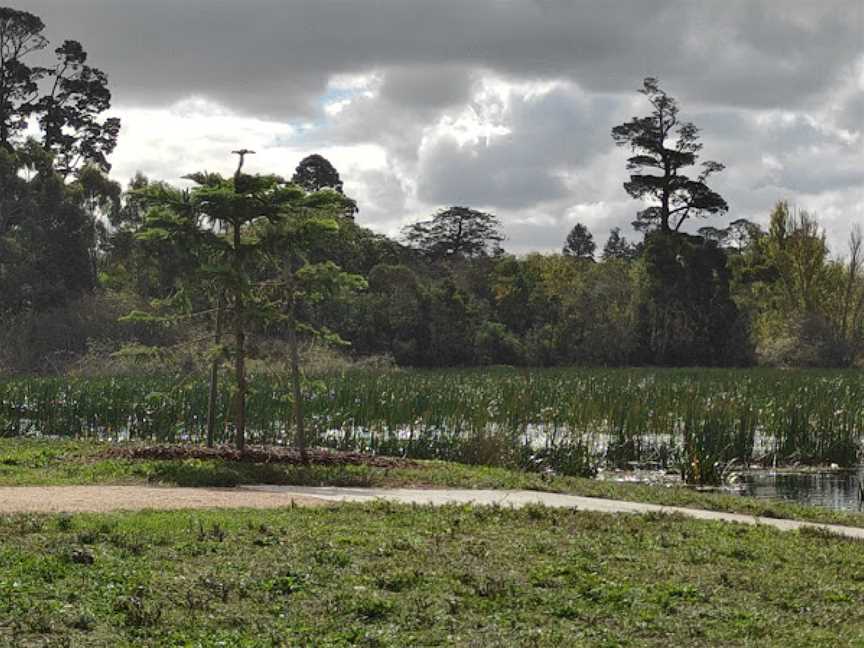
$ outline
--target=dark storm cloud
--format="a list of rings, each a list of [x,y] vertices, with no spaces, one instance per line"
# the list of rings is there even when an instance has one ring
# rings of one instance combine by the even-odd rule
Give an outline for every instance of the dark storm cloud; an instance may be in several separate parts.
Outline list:
[[[397,67],[386,72],[380,93],[383,100],[399,106],[409,107],[422,111],[434,111],[466,103],[471,97],[471,92],[477,77],[469,68],[462,66],[420,65],[412,67]]]
[[[853,166],[834,166],[830,159],[821,164],[819,160],[797,158],[786,165],[778,175],[775,185],[787,192],[796,191],[811,194],[815,194],[839,190],[849,187],[864,187],[864,169],[860,164]]]
[[[851,64],[862,47],[862,2],[854,0],[815,3],[810,0],[701,2],[648,0],[609,2],[558,0],[377,0],[368,2],[346,0],[27,0],[24,7],[43,16],[54,38],[75,37],[84,42],[95,64],[110,72],[118,103],[164,103],[192,93],[204,94],[237,109],[284,118],[312,114],[330,75],[395,66],[416,67],[417,75],[432,79],[428,86],[397,71],[387,92],[398,101],[441,104],[464,88],[464,78],[452,85],[447,76],[435,78],[430,69],[484,68],[514,78],[567,78],[590,90],[621,92],[631,90],[641,77],[651,74],[685,88],[687,96],[730,105],[755,106],[797,105],[827,87],[842,67]]]
[[[418,194],[421,199],[431,203],[450,202],[493,206],[503,208],[523,208],[533,204],[559,200],[567,194],[568,190],[564,177],[566,170],[586,165],[595,155],[609,148],[610,115],[615,113],[621,103],[604,96],[586,97],[573,86],[559,86],[537,97],[515,96],[508,102],[506,120],[510,134],[482,139],[460,146],[453,136],[444,136],[425,147],[421,154]]]
[[[410,218],[426,216],[440,206],[463,203],[497,212],[504,222],[510,250],[557,249],[575,220],[585,221],[601,245],[610,227],[627,227],[640,206],[623,192],[625,151],[615,149],[608,132],[616,123],[647,112],[647,102],[635,92],[644,76],[656,76],[681,105],[683,117],[700,127],[705,145],[702,158],[722,161],[728,168],[711,183],[730,203],[729,219],[747,217],[764,222],[774,202],[786,198],[827,218],[832,245],[843,241],[849,225],[864,220],[864,1],[855,0],[279,0],[22,0],[15,5],[41,15],[55,47],[64,38],[80,39],[90,54],[90,62],[108,72],[116,106],[129,114],[115,159],[126,174],[143,165],[155,176],[173,179],[182,169],[224,163],[227,151],[252,142],[259,153],[271,141],[271,159],[337,149],[354,151],[342,179],[361,202],[361,223],[392,233]],[[192,95],[207,98],[235,113],[208,127],[197,118],[193,135],[175,103]],[[453,123],[474,113],[482,123],[476,133],[460,133]],[[376,148],[385,162],[363,166],[361,147]],[[356,87],[334,81],[347,74],[364,77]],[[511,88],[502,95],[485,92],[490,81]],[[172,113],[169,128],[158,120],[159,111]],[[242,116],[259,118],[244,127]],[[485,137],[482,127],[499,127]]]
[[[508,145],[494,145],[489,148],[471,147],[467,151],[450,138],[438,143],[421,164],[418,197],[425,202],[436,204],[446,203],[485,206],[501,209],[523,208],[533,204],[559,199],[566,195],[566,187],[562,179],[555,177],[553,170],[546,166],[538,159],[517,164],[506,156]]]
[[[862,91],[851,96],[842,108],[840,118],[838,121],[841,126],[853,132],[856,132],[864,136],[864,89]]]

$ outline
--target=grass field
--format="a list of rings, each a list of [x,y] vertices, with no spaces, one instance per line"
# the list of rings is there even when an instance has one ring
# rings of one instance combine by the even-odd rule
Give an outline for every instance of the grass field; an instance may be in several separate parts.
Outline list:
[[[18,646],[428,646],[619,646],[650,645],[829,646],[860,645],[864,638],[864,555],[861,544],[815,532],[781,533],[764,528],[692,521],[666,516],[614,516],[533,507],[522,511],[459,507],[436,509],[382,505],[354,505],[335,508],[268,511],[179,512],[0,518],[0,643]]]
[[[0,646],[199,646],[206,647],[325,646],[719,646],[864,646],[864,555],[860,543],[817,531],[791,532],[657,515],[608,515],[533,507],[521,510],[451,506],[437,509],[380,504],[263,511],[244,510],[0,516]],[[205,460],[141,461],[99,458],[107,445],[93,442],[2,439],[0,443],[0,486],[129,483],[159,483],[191,486],[274,483],[439,487],[528,488],[864,526],[864,516],[680,488],[662,488],[433,461],[402,468],[300,466]]]

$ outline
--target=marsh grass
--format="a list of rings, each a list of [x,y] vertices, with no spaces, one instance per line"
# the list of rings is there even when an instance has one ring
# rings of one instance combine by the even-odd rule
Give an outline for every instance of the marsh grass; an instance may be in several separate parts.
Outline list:
[[[728,462],[857,464],[864,430],[864,374],[852,371],[577,369],[519,370],[505,368],[485,370],[405,371],[348,371],[322,375],[306,382],[306,405],[313,444],[392,455],[590,475],[601,465],[624,466],[652,461],[678,470],[692,483],[716,483]],[[0,433],[6,436],[37,435],[121,441],[202,442],[207,395],[204,382],[154,376],[116,377],[101,379],[23,379],[0,383]],[[270,372],[252,376],[248,404],[251,443],[282,444],[291,442],[289,385],[286,377]],[[224,409],[230,399],[226,387],[221,399],[218,441],[229,441],[231,432]]]

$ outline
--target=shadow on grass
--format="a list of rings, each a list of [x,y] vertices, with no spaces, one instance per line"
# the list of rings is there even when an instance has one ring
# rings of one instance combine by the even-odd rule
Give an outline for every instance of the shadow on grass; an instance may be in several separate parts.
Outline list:
[[[285,465],[193,460],[183,461],[160,461],[150,462],[147,471],[147,480],[152,483],[161,483],[189,487],[232,487],[245,484],[261,484],[315,486],[320,485],[366,487],[374,485],[369,470],[355,466],[295,466]]]

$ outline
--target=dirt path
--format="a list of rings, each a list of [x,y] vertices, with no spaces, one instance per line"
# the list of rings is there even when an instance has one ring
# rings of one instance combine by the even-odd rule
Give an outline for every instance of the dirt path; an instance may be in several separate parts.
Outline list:
[[[807,528],[821,528],[846,537],[864,540],[864,528],[840,526],[771,518],[759,518],[747,515],[562,494],[522,490],[431,490],[280,486],[261,485],[235,488],[183,488],[131,486],[9,487],[0,487],[0,514],[23,512],[101,512],[119,510],[213,508],[271,508],[295,506],[322,506],[348,502],[392,501],[396,503],[442,505],[455,503],[520,507],[533,504],[614,514],[623,513],[677,513],[692,518],[768,526],[785,531]]]
[[[23,512],[103,512],[120,510],[214,508],[272,508],[296,505],[301,506],[319,506],[329,504],[326,500],[303,495],[297,495],[228,488],[194,488],[127,486],[63,486],[59,487],[0,487],[0,514]]]

